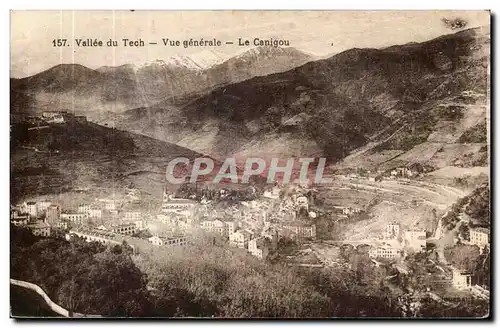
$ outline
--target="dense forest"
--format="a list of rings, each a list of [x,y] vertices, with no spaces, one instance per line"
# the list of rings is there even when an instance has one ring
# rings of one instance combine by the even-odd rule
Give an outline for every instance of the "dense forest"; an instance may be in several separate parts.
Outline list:
[[[130,251],[126,245],[108,248],[98,243],[87,243],[83,241],[68,242],[62,239],[35,237],[27,230],[11,227],[11,277],[37,284],[46,292],[53,301],[71,311],[87,314],[98,314],[106,316],[147,316],[150,308],[145,275],[140,272],[131,259]]]

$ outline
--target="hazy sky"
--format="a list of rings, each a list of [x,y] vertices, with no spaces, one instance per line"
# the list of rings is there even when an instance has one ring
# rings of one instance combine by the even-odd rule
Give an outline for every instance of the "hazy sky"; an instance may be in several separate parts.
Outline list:
[[[468,27],[488,26],[490,17],[488,11],[373,11],[369,12],[355,11],[211,11],[45,11],[12,11],[11,16],[11,77],[23,77],[31,75],[61,63],[78,63],[94,69],[104,65],[115,66],[129,63],[140,64],[157,59],[165,59],[171,56],[191,54],[206,49],[215,50],[227,54],[235,54],[246,49],[236,45],[237,38],[281,38],[290,40],[290,46],[320,56],[339,52],[354,47],[383,47],[396,44],[424,41],[453,31],[445,27],[440,19],[460,17],[468,21]],[[105,41],[111,38],[118,40],[125,38],[133,39],[141,37],[147,44],[141,48],[120,47],[85,48],[76,46],[74,38],[96,38]],[[200,48],[164,47],[160,38],[181,39],[206,39],[215,38],[225,41],[235,41],[234,45]],[[67,38],[70,46],[60,48],[52,46],[52,39]],[[158,45],[147,45],[148,41],[158,42]]]

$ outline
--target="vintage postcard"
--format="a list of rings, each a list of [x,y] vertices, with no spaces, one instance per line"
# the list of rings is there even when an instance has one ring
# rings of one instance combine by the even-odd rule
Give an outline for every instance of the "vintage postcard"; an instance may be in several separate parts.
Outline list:
[[[13,318],[53,317],[86,318],[120,317],[203,318],[490,318],[490,234],[490,11],[146,11],[136,10],[82,11],[12,10],[10,16],[10,313]]]

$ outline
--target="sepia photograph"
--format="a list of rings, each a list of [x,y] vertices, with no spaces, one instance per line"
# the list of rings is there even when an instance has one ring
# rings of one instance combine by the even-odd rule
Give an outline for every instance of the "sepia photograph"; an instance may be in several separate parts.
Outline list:
[[[10,317],[16,320],[49,318],[86,319],[122,318],[239,319],[491,319],[491,75],[491,12],[487,10],[388,10],[384,11],[270,10],[10,10],[10,212],[9,239]]]

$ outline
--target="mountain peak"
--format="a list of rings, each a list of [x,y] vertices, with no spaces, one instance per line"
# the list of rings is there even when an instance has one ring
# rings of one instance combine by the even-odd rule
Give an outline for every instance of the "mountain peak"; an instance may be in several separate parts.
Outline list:
[[[236,57],[255,56],[260,56],[264,55],[269,56],[281,54],[285,54],[289,55],[294,54],[304,56],[309,56],[309,55],[293,47],[284,47],[262,46],[258,46],[245,51],[241,53]]]
[[[169,57],[165,59],[157,59],[151,63],[147,63],[142,66],[157,65],[165,68],[169,66],[182,67],[197,71],[201,70],[205,70],[211,67],[221,63],[226,60],[228,56],[218,51],[214,50],[205,50],[189,55],[176,55]]]

